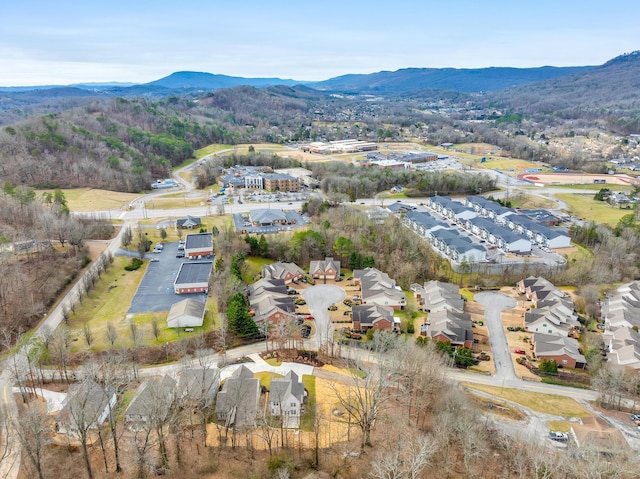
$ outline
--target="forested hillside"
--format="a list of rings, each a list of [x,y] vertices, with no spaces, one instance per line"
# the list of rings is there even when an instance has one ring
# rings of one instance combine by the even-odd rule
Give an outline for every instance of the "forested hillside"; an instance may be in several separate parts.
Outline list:
[[[0,330],[4,333],[0,337],[0,350],[7,346],[5,338],[13,338],[14,333],[23,332],[31,328],[51,306],[61,292],[90,260],[85,256],[84,243],[88,238],[107,239],[113,235],[113,226],[104,222],[69,215],[64,195],[59,191],[52,195],[47,194],[38,198],[32,189],[13,186],[6,182],[0,196]]]
[[[50,114],[3,127],[0,131],[0,162],[5,179],[19,185],[68,188],[85,186],[133,192],[146,189],[153,178],[166,176],[170,168],[192,157],[194,149],[213,143],[230,144],[260,142],[282,143],[315,138],[342,139],[347,135],[375,139],[385,122],[398,124],[420,120],[425,116],[406,105],[390,102],[369,103],[351,99],[333,98],[304,87],[277,86],[265,89],[242,87],[209,93],[200,98],[172,96],[159,100],[112,98],[97,99],[89,104]],[[339,130],[330,125],[314,124],[315,119],[330,122],[345,120],[359,122],[351,129]]]
[[[622,134],[637,133],[640,129],[640,50],[632,53],[619,56],[598,67],[575,74],[528,85],[524,85],[487,95],[487,99],[495,104],[539,119],[560,120],[571,120],[580,119],[594,122],[606,120],[607,124],[615,133]]]
[[[117,98],[93,102],[89,105],[30,119],[25,122],[3,128],[0,132],[0,161],[3,177],[16,184],[40,187],[56,187],[67,188],[86,186],[131,192],[146,189],[153,178],[166,176],[169,168],[192,157],[194,148],[225,139],[212,123],[179,110],[178,105],[140,100],[128,100]]]

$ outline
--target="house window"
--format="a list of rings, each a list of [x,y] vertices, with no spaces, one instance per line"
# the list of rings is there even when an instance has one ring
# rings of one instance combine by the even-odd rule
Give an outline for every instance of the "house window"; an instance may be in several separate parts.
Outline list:
[[[567,360],[565,359],[563,359],[562,362],[563,365],[566,365],[567,364]]]
[[[279,405],[279,403],[278,402],[274,402],[273,405],[274,407],[278,407]]]
[[[291,407],[296,407],[296,403],[291,403]]]

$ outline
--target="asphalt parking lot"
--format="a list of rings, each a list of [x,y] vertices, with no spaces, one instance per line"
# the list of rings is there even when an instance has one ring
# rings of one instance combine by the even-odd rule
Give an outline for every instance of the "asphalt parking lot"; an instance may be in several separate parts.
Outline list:
[[[181,264],[189,260],[175,257],[178,250],[178,242],[173,243],[166,243],[162,252],[158,253],[148,252],[145,258],[145,262],[157,257],[159,261],[150,263],[134,297],[128,312],[133,313],[168,311],[172,305],[188,297],[206,301],[207,294],[175,295],[173,284]]]

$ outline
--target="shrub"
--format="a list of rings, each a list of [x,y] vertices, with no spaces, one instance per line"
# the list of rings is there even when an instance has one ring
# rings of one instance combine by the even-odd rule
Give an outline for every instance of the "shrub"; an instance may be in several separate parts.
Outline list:
[[[129,271],[133,271],[138,269],[143,265],[143,261],[141,259],[137,258],[132,258],[130,264],[124,267],[125,270]]]
[[[413,335],[415,332],[415,326],[413,320],[410,320],[407,325],[407,333],[411,335]]]

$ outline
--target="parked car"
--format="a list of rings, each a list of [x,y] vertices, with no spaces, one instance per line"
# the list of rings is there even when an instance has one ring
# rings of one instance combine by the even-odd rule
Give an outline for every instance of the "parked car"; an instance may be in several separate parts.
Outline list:
[[[305,318],[303,319],[308,320],[314,320],[314,317],[311,315],[307,315],[303,317]]]
[[[630,416],[631,420],[636,421],[640,420],[640,414],[633,414]]]
[[[185,255],[184,251],[178,251],[176,255],[176,258],[184,258],[185,256]]]
[[[154,257],[155,258],[151,258],[150,262],[157,262],[161,261],[159,259]]]
[[[516,349],[515,348],[514,353],[524,355],[526,354],[526,351],[522,349]]]
[[[568,441],[568,436],[566,433],[560,432],[550,432],[549,434],[549,438],[555,441],[565,442]]]

